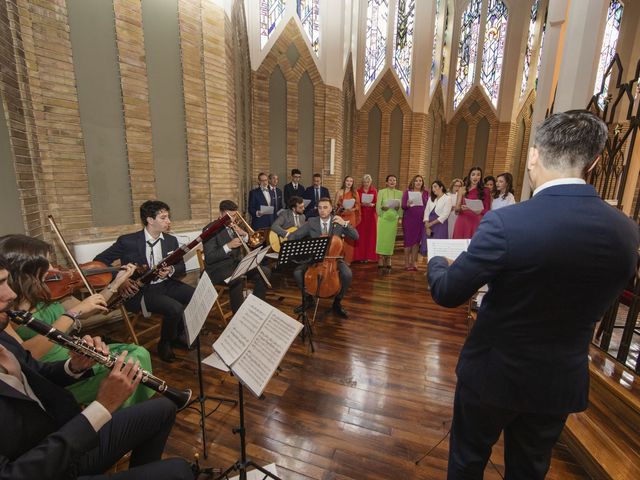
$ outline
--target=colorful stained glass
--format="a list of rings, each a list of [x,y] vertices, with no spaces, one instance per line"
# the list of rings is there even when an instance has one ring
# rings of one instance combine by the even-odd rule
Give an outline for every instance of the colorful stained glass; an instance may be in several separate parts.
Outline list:
[[[389,8],[388,0],[368,0],[367,13],[367,21],[365,43],[364,87],[366,92],[369,89],[383,69],[385,63],[387,32]]]
[[[548,13],[548,9],[547,9],[543,23],[542,28],[541,38],[537,64],[536,71],[536,76],[534,88],[537,91],[539,75],[540,68],[543,51],[544,41],[546,29],[547,17]]]
[[[440,73],[441,79],[444,74],[445,70],[447,66],[446,60],[448,51],[447,37],[448,33],[449,21],[449,5],[448,0],[445,4],[445,9],[443,26],[442,43],[442,50],[440,68]]]
[[[409,94],[411,79],[411,75],[413,44],[413,38],[415,19],[415,0],[397,0],[397,10],[394,40],[394,45],[393,66],[397,73],[407,95]]]
[[[524,62],[520,96],[522,97],[526,92],[528,84],[531,60],[534,44],[537,20],[539,4],[539,0],[534,0],[531,8],[530,21],[528,35],[527,46],[526,46]]]
[[[264,47],[280,21],[284,16],[286,0],[260,0],[260,24],[261,48]]]
[[[611,63],[616,52],[616,47],[620,30],[621,19],[623,12],[623,4],[618,0],[611,0],[608,12],[601,52],[594,89],[594,95],[600,94],[597,102],[600,108],[604,109],[606,105],[610,78],[610,74],[605,78],[605,72]]]
[[[436,60],[438,37],[438,28],[439,20],[440,6],[441,0],[436,0],[436,5],[434,31],[434,38],[433,43],[432,54],[431,71],[430,76],[431,82],[434,78],[436,73],[436,64],[437,66]]]
[[[462,14],[459,46],[456,72],[454,96],[454,110],[459,105],[461,101],[471,88],[474,81],[478,50],[481,8],[482,0],[471,0],[468,6]]]
[[[307,35],[311,43],[312,49],[318,55],[320,34],[319,23],[319,0],[297,0],[297,12],[303,26],[303,29]]]
[[[505,3],[501,0],[488,0],[487,17],[485,28],[480,84],[484,87],[493,105],[497,107],[500,85],[503,59],[507,28],[508,16],[508,12]]]

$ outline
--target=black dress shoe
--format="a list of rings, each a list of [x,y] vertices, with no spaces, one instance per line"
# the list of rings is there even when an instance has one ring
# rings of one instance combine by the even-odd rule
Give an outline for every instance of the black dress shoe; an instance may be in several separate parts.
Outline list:
[[[186,334],[187,333],[182,332],[176,339],[171,342],[172,347],[184,350],[191,350],[194,348],[188,344],[188,340]]]
[[[348,318],[348,315],[346,311],[342,306],[340,301],[334,301],[333,306],[333,311],[340,317],[344,318]]]
[[[176,358],[171,346],[171,342],[160,342],[157,349],[159,357],[163,361],[169,363],[173,363]]]

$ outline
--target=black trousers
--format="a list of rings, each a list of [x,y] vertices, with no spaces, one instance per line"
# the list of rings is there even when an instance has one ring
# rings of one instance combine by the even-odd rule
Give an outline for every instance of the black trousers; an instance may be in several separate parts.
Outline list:
[[[130,300],[125,303],[126,308],[134,312],[139,312],[141,309],[141,302],[143,294],[147,311],[162,315],[163,317],[160,342],[169,342],[175,340],[184,327],[183,320],[183,315],[184,309],[191,299],[195,288],[180,281],[170,278],[160,283],[147,285]]]
[[[458,382],[455,393],[453,421],[451,431],[448,472],[448,480],[466,479],[464,480],[482,479],[484,470],[490,456],[492,447],[504,429],[504,446],[505,480],[523,479],[532,480],[544,479],[550,464],[552,449],[564,427],[567,415],[554,415],[518,412],[488,405],[481,402],[477,394]]]
[[[342,261],[338,260],[337,263],[341,285],[341,289],[334,299],[340,302],[345,295],[352,282],[352,272],[349,266]],[[304,278],[307,268],[305,265],[301,265],[296,267],[293,274],[295,280],[299,288],[302,288]],[[312,294],[315,292],[308,292]]]
[[[98,446],[80,457],[78,467],[79,480],[131,479],[142,480],[181,480],[194,479],[189,464],[183,459],[179,458],[160,460],[166,441],[174,423],[176,414],[176,404],[163,397],[144,402],[118,411],[114,414],[111,421],[101,428],[98,434]],[[110,475],[103,474],[128,451],[132,451],[129,470]]]
[[[225,285],[229,288],[230,302],[233,313],[237,312],[244,300],[243,292],[244,282],[242,278],[237,279],[229,284],[225,284],[224,280],[232,275],[235,270],[237,263],[230,266],[210,268],[207,271],[213,284],[221,285]],[[253,269],[246,273],[247,279],[254,282],[254,287],[253,294],[264,301],[266,295],[267,285],[257,269]],[[271,270],[265,266],[260,266],[268,280],[271,278]]]

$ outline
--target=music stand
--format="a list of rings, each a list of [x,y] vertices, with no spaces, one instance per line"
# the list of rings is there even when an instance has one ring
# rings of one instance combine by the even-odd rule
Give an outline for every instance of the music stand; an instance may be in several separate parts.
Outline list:
[[[329,245],[330,237],[311,238],[298,240],[293,240],[282,243],[277,265],[278,269],[281,265],[294,264],[298,266],[308,267],[310,264],[322,262],[326,254]],[[307,337],[313,354],[315,351],[312,337],[313,335],[312,326],[309,320],[306,312],[304,272],[303,271],[301,290],[301,299],[303,307],[302,311],[297,318],[304,326],[302,333],[303,342]]]

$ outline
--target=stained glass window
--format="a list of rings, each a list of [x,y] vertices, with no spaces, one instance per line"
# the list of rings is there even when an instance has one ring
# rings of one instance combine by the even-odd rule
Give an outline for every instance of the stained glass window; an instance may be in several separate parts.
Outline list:
[[[498,101],[503,59],[506,36],[508,16],[507,8],[505,4],[502,0],[488,0],[487,17],[485,28],[482,63],[480,79],[480,84],[484,87],[494,106],[497,106]]]
[[[536,70],[536,76],[534,88],[537,92],[539,73],[543,51],[544,41],[546,29],[547,17],[548,13],[548,9],[547,9],[543,23],[541,36],[540,47],[538,51],[538,60]]]
[[[432,58],[430,78],[432,80],[434,79],[436,72],[436,64],[437,66],[436,60],[438,36],[438,28],[439,20],[440,6],[441,0],[436,0],[435,22],[434,29],[434,36],[432,52]]]
[[[594,89],[594,94],[600,93],[598,100],[598,105],[602,110],[606,105],[609,80],[610,74],[606,79],[603,86],[604,75],[614,57],[616,50],[616,46],[619,35],[622,13],[623,15],[623,4],[618,0],[611,0],[607,15],[605,30]]]
[[[281,19],[283,18],[286,0],[260,0],[260,24],[261,48],[264,47]]]
[[[389,9],[388,0],[368,0],[367,15],[367,22],[365,44],[364,87],[366,92],[371,86],[383,68],[385,63],[388,17]]]
[[[447,57],[448,49],[447,39],[449,23],[449,3],[445,0],[445,9],[443,26],[442,41],[442,50],[440,67],[440,71],[441,79],[444,74],[448,65],[446,61]]]
[[[394,40],[394,46],[393,65],[408,96],[411,82],[411,74],[413,43],[413,38],[415,18],[415,0],[398,0],[397,5],[397,11]]]
[[[320,33],[319,26],[319,0],[297,0],[297,12],[303,26],[304,30],[308,36],[314,52],[318,55]]]
[[[522,97],[526,92],[528,84],[531,59],[534,44],[536,27],[539,4],[539,0],[534,0],[531,8],[529,29],[528,32],[528,38],[525,53],[520,97]]]
[[[458,106],[473,84],[477,59],[480,22],[481,8],[482,0],[471,0],[461,17],[461,28],[456,72],[454,98],[454,109]]]

